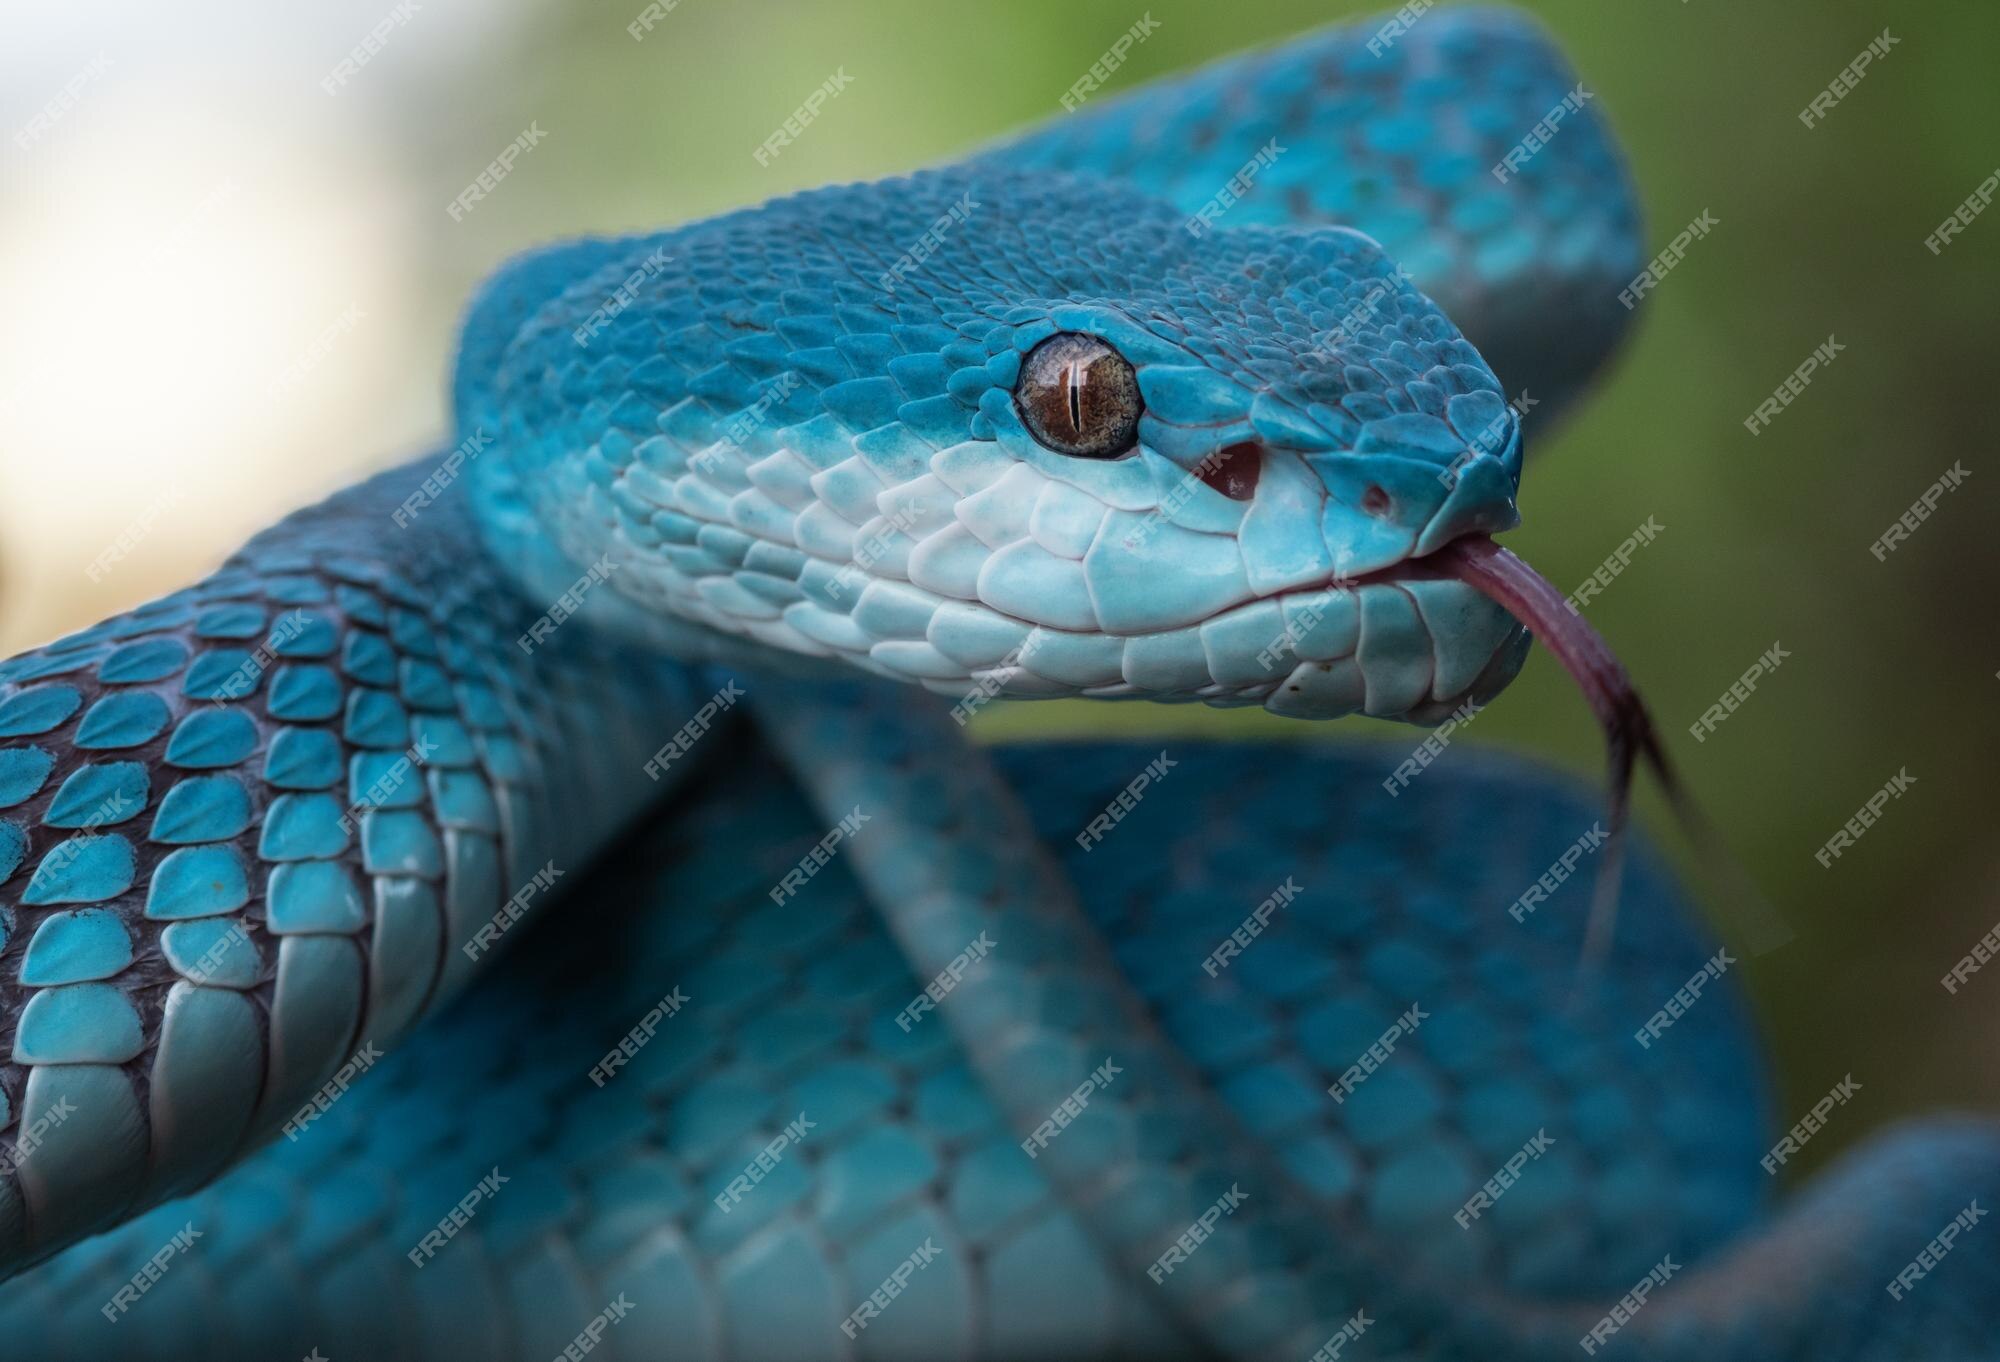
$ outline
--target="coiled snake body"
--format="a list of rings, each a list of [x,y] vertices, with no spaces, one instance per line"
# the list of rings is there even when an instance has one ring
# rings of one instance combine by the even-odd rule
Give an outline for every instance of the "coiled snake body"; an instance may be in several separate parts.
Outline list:
[[[1775,1136],[1732,972],[1641,854],[1607,967],[1575,981],[1586,891],[1556,885],[1603,839],[1591,796],[1539,771],[1462,752],[1412,775],[1396,750],[1298,744],[968,746],[953,720],[996,696],[1142,697],[1436,722],[1504,687],[1529,636],[1431,555],[1513,524],[1522,445],[1509,394],[1569,401],[1617,338],[1641,247],[1628,184],[1594,110],[1498,175],[1508,150],[1576,85],[1544,36],[1509,12],[1438,11],[1383,44],[1379,25],[1328,31],[1084,109],[946,170],[797,197],[647,238],[575,241],[518,259],[485,286],[463,330],[452,445],[290,517],[196,585],[0,667],[0,1357],[1163,1357],[1987,1358],[2000,1255],[1974,1221],[1924,1274],[1887,1288],[2000,1174],[2000,1144],[1983,1121],[1939,1121],[1883,1134],[1774,1210],[1763,1160]],[[1699,1001],[1634,1039],[1698,975]]]

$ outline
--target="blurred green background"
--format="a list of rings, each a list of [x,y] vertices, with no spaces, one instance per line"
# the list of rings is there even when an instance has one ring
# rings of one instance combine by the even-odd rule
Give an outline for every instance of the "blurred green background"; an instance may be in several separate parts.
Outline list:
[[[1937,981],[2000,917],[1992,796],[2000,747],[1993,379],[2000,211],[1934,257],[1922,241],[2000,164],[2000,8],[1974,6],[1535,0],[1629,150],[1655,248],[1706,208],[1720,224],[1639,308],[1640,328],[1598,396],[1552,439],[1535,440],[1514,548],[1569,589],[1648,516],[1666,529],[1588,609],[1649,694],[1685,775],[1797,939],[1744,965],[1775,1051],[1787,1121],[1850,1071],[1865,1093],[1809,1152],[1818,1161],[1898,1113],[1945,1104],[2000,1107],[2000,967],[1949,996]],[[110,60],[32,147],[5,146],[0,248],[0,643],[18,648],[184,581],[285,507],[416,452],[442,430],[442,384],[457,310],[482,274],[517,248],[558,235],[664,226],[814,184],[906,171],[1056,111],[1060,93],[1143,12],[1160,23],[1114,78],[1116,88],[1378,7],[1321,0],[681,1],[634,41],[642,0],[545,7],[432,0],[418,8],[197,4],[144,20],[97,3],[34,16],[0,62],[10,131],[104,55]],[[1246,712],[1077,704],[1002,707],[983,733],[1144,731],[1414,743],[1418,734],[1360,721],[1313,727]],[[1520,681],[1454,744],[1505,747],[1594,775],[1600,743],[1579,697],[1539,649]],[[1848,348],[1768,430],[1753,439],[1741,422],[1829,332]],[[1888,777],[1905,768],[1917,783],[1831,871],[1812,854]],[[1868,546],[1956,460],[1973,475],[1886,564]],[[836,66],[854,82],[769,168],[750,152]],[[1686,727],[1775,641],[1792,657],[1700,746]],[[1900,40],[1817,128],[1796,115],[1883,28]],[[546,136],[461,223],[444,206],[531,123]],[[380,49],[331,92],[322,82],[386,13]],[[133,542],[97,581],[85,568],[119,538]]]

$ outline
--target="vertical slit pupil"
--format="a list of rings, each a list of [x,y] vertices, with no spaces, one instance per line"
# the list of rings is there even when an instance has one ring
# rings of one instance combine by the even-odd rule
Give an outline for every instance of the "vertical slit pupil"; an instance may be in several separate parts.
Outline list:
[[[1122,457],[1136,448],[1138,423],[1145,408],[1132,365],[1101,339],[1080,333],[1058,333],[1041,341],[1022,359],[1014,390],[1014,407],[1028,433],[1044,448],[1073,457],[1107,459]]]

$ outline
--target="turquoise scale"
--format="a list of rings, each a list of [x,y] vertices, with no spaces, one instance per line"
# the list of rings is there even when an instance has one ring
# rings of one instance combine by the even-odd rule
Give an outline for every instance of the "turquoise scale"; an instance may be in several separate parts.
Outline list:
[[[46,826],[66,829],[89,828],[118,824],[136,816],[147,804],[150,781],[146,765],[130,761],[86,764],[71,772],[57,791],[42,819]]]
[[[170,765],[187,769],[232,768],[244,763],[256,749],[260,736],[255,722],[248,714],[236,709],[205,709],[189,714],[176,726],[163,758]]]
[[[98,678],[107,685],[125,685],[163,680],[179,672],[188,663],[189,647],[179,639],[163,638],[133,642],[112,650],[98,666]]]
[[[74,740],[77,747],[86,750],[109,750],[142,746],[157,737],[171,721],[171,709],[159,695],[145,691],[121,691],[98,699],[82,717]]]
[[[173,923],[160,934],[161,951],[167,962],[178,974],[197,983],[238,990],[249,990],[263,979],[263,957],[255,941],[237,923],[206,919]]]
[[[314,791],[335,785],[341,780],[343,748],[338,735],[325,729],[286,726],[277,730],[271,740],[262,774],[267,783],[280,790]]]
[[[55,759],[52,753],[38,746],[17,746],[0,750],[0,809],[21,804],[40,791],[54,769]]]
[[[81,705],[81,694],[74,686],[51,683],[22,690],[0,703],[0,737],[14,737],[47,733],[72,716]]]
[[[173,850],[158,863],[149,882],[144,911],[146,917],[162,920],[176,920],[234,913],[249,901],[248,874],[242,854],[232,846],[197,846]]]
[[[159,803],[150,834],[152,842],[173,845],[219,841],[234,837],[251,826],[252,813],[248,790],[234,774],[185,777],[169,787]]]
[[[278,667],[274,674],[268,700],[268,712],[272,718],[289,722],[309,722],[330,719],[340,712],[343,693],[335,673],[327,666],[315,664],[292,664]]]

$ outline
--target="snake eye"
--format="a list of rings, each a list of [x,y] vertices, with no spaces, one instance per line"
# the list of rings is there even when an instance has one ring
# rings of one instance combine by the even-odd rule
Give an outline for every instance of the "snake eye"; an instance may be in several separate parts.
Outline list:
[[[1026,356],[1015,390],[1015,405],[1026,427],[1040,444],[1058,453],[1085,458],[1115,458],[1132,451],[1137,441],[1137,425],[1143,406],[1133,367],[1118,351],[1099,338],[1079,333],[1059,333],[1041,342]]]

